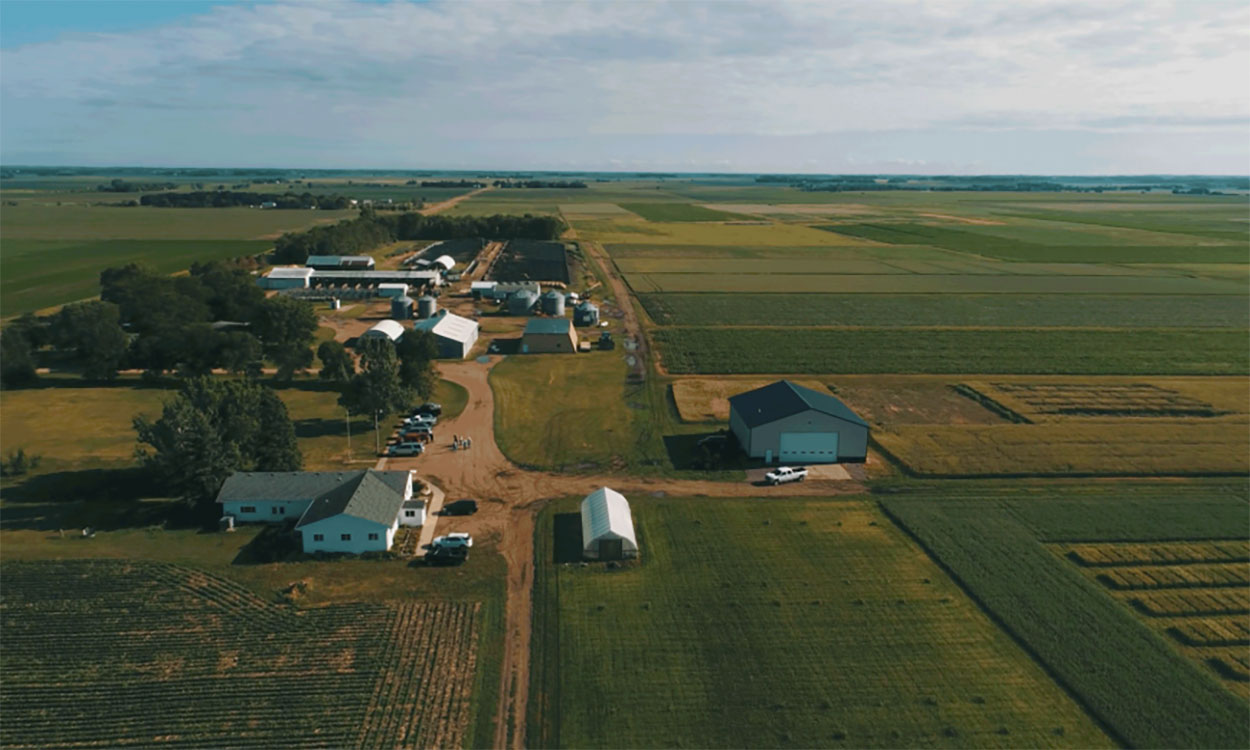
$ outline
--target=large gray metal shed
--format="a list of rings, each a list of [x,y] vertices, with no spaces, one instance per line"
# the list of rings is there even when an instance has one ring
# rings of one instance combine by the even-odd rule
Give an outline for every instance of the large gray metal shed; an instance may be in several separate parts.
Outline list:
[[[866,461],[869,425],[834,396],[783,380],[730,398],[730,427],[744,450],[751,458],[761,458],[767,463],[853,463]]]

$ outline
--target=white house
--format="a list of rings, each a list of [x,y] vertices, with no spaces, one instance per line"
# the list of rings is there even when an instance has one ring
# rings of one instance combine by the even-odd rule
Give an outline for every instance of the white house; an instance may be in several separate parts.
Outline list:
[[[612,560],[638,557],[638,547],[628,501],[619,493],[605,487],[591,493],[581,503],[581,514],[583,554],[587,559]]]
[[[390,549],[401,518],[416,519],[401,513],[412,498],[412,480],[410,472],[365,470],[350,472],[237,472],[227,479],[218,495],[223,514],[233,516],[240,522],[279,522],[297,518],[296,529],[301,533],[304,552],[343,552],[355,554]],[[422,502],[420,521],[424,524],[424,506]]]

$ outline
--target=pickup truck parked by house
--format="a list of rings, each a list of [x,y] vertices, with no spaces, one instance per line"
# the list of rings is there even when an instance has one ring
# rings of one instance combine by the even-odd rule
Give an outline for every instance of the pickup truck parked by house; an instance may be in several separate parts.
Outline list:
[[[809,471],[804,467],[779,467],[773,471],[769,472],[765,475],[765,482],[770,485],[776,485],[789,482],[804,481]]]

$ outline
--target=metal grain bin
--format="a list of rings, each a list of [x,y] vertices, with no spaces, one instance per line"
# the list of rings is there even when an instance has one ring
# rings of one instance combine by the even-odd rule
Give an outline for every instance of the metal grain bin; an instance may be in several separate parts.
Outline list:
[[[574,309],[574,324],[578,326],[596,326],[599,322],[599,310],[597,306],[588,301],[584,301]]]
[[[514,293],[508,298],[507,303],[508,310],[511,315],[525,315],[530,314],[538,301],[537,295],[531,291],[527,290],[521,290]]]
[[[565,313],[565,300],[563,295],[559,292],[552,290],[543,295],[541,305],[543,314],[562,317]]]
[[[391,318],[397,320],[409,319],[412,317],[413,305],[413,300],[405,295],[392,299],[391,304]]]
[[[421,319],[427,319],[432,317],[436,314],[438,307],[437,301],[434,297],[426,295],[419,298],[417,305],[417,316]]]

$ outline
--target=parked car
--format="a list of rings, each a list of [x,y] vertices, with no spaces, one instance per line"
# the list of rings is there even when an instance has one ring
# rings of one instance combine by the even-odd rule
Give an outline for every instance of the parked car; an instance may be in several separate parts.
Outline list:
[[[434,546],[424,555],[424,560],[427,565],[450,565],[459,564],[467,560],[469,555],[469,551],[468,547],[461,546],[457,547],[450,547]]]
[[[434,441],[434,436],[433,431],[426,428],[412,428],[408,429],[401,429],[398,436],[400,442],[420,442],[424,443]]]
[[[390,445],[385,453],[390,456],[412,456],[421,455],[425,449],[422,443],[414,441],[406,441]]]
[[[438,418],[432,415],[418,414],[420,415],[414,415],[405,419],[403,424],[413,426],[432,426],[438,423]]]
[[[476,501],[472,499],[462,499],[444,505],[442,511],[442,515],[455,516],[471,515],[477,512],[478,506]]]
[[[460,547],[465,548],[471,548],[473,544],[471,535],[465,532],[453,532],[446,535],[435,538],[432,543],[433,548],[445,547],[450,548]]]
[[[807,475],[808,471],[805,467],[778,467],[775,471],[769,472],[765,475],[765,482],[771,485],[776,485],[784,483],[799,481],[804,481]]]
[[[436,416],[441,415],[442,410],[442,406],[439,404],[431,402],[427,402],[420,405],[414,412],[419,413],[428,414]]]

